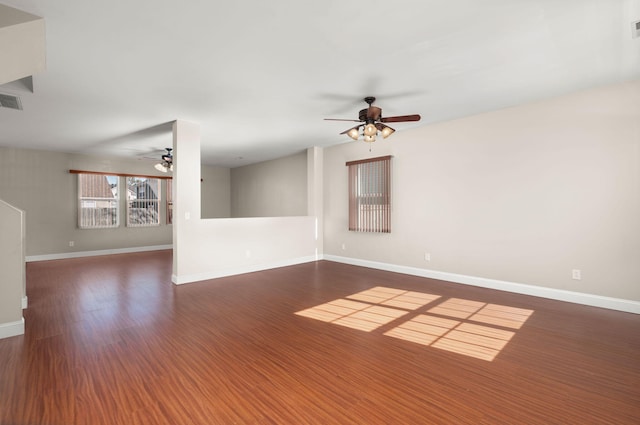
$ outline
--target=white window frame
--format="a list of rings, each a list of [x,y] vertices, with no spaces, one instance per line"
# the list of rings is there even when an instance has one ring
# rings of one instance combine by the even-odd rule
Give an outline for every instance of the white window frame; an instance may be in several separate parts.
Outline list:
[[[127,193],[126,214],[126,221],[127,227],[152,227],[160,225],[161,186],[161,179],[145,176],[127,176],[125,180]],[[151,206],[151,215],[148,211],[145,213]],[[155,185],[155,191],[152,189]],[[155,198],[149,195],[155,195]],[[145,214],[144,218],[141,214]],[[144,197],[139,197],[144,194]]]
[[[78,185],[78,227],[81,229],[97,229],[118,228],[120,220],[120,180],[118,175],[102,174],[79,173],[77,181]],[[82,180],[92,178],[96,180],[103,178],[107,180],[113,197],[109,198],[93,196],[83,196],[82,192],[84,185]],[[100,224],[99,222],[104,220],[110,214],[100,214],[96,206],[101,205],[101,209],[106,210],[111,209],[115,216],[115,220],[105,220],[108,222]],[[86,212],[92,209],[94,210],[93,215]],[[93,207],[89,206],[93,203]]]

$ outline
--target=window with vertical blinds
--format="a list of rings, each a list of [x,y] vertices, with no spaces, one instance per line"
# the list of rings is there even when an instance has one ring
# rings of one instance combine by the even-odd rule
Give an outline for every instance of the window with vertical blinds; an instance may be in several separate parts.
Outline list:
[[[391,233],[391,156],[386,156],[370,159],[347,162],[349,178],[349,231]]]

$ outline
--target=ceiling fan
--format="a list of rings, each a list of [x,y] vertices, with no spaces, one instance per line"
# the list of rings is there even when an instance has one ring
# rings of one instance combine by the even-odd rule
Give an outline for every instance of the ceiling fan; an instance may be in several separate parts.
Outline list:
[[[419,121],[422,117],[418,114],[387,117],[382,117],[382,109],[372,105],[376,97],[368,96],[363,99],[370,106],[359,111],[359,120],[325,118],[325,120],[358,122],[358,125],[342,132],[339,134],[346,134],[354,140],[358,140],[359,136],[362,135],[365,142],[374,142],[379,131],[385,139],[396,130],[383,123],[400,122]],[[362,133],[359,132],[362,127]]]
[[[161,156],[162,161],[156,164],[154,167],[157,170],[165,173],[169,171],[173,171],[173,165],[172,148],[166,148],[165,147],[166,153]]]

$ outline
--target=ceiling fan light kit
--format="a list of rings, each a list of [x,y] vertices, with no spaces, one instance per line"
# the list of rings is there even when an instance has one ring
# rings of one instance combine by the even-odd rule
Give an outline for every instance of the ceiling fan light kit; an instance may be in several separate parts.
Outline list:
[[[377,134],[377,130],[376,126],[372,123],[369,123],[364,126],[364,130],[363,132],[365,136],[374,136]]]
[[[359,136],[359,126],[357,127],[355,127],[347,131],[346,134],[350,137],[355,140],[357,140]]]
[[[162,155],[162,161],[154,165],[155,169],[161,172],[166,173],[170,171],[172,172],[173,170],[173,164],[172,159],[173,161],[172,152],[172,148],[165,148],[167,152],[166,154]]]
[[[375,101],[375,97],[370,96],[363,99],[369,106],[359,112],[359,120],[325,118],[325,120],[344,121],[351,121],[361,123],[356,126],[339,134],[346,134],[354,140],[358,140],[361,136],[364,141],[368,143],[375,142],[377,134],[381,134],[385,139],[392,134],[396,130],[382,123],[387,122],[401,122],[418,121],[422,118],[417,114],[401,116],[386,117],[382,117],[382,109],[371,104]]]
[[[159,163],[155,164],[154,168],[159,171],[165,173],[166,173],[169,171],[173,171],[173,167],[172,164],[169,164],[162,162],[163,163]]]
[[[381,133],[384,139],[385,138],[386,138],[390,135],[396,131],[392,128],[381,123],[378,123],[376,126]]]

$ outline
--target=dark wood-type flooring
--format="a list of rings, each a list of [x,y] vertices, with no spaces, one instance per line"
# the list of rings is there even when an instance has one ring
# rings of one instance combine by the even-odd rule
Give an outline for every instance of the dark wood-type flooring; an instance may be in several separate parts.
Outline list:
[[[154,252],[31,263],[27,266],[28,309],[24,311],[26,335],[0,340],[0,423],[9,425],[130,424],[620,424],[640,424],[640,316],[323,261],[179,286],[171,284],[171,251]],[[443,321],[447,314],[428,313],[433,306],[452,299],[533,311],[520,328],[488,325],[514,334],[492,361],[386,335],[390,330],[419,316]],[[431,294],[440,298],[368,331],[294,314],[375,287],[380,287]]]

